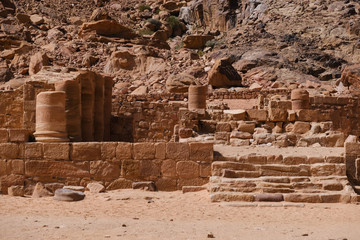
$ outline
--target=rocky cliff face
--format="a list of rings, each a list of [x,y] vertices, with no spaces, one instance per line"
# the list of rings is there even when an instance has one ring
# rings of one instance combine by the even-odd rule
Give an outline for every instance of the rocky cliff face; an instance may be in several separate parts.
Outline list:
[[[161,0],[144,0],[126,1],[122,0],[94,1],[77,0],[51,1],[0,0],[0,81],[6,82],[3,87],[14,87],[36,69],[32,69],[39,61],[35,56],[47,56],[46,65],[63,66],[70,68],[87,68],[91,70],[112,75],[120,93],[130,93],[141,87],[148,93],[159,93],[166,92],[166,82],[171,75],[188,74],[195,78],[197,84],[208,84],[210,71],[219,59],[226,59],[238,73],[243,87],[248,87],[255,83],[261,88],[276,87],[295,88],[299,87],[312,89],[316,92],[326,94],[347,94],[347,88],[338,88],[342,71],[346,65],[355,64],[360,61],[360,9],[359,1],[301,0],[185,0],[181,1]],[[346,80],[344,75],[342,82],[351,82]],[[10,84],[13,80],[17,84]]]

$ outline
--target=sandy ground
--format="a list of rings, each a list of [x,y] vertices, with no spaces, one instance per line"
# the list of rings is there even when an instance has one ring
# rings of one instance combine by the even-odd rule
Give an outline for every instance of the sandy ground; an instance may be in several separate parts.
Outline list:
[[[271,207],[267,204],[255,207],[248,207],[245,203],[235,207],[209,201],[209,194],[205,191],[195,193],[167,192],[147,192],[139,190],[122,190],[98,194],[87,193],[85,200],[78,202],[59,202],[49,198],[38,199],[4,196],[0,196],[0,239],[163,239],[209,239],[208,234],[212,235],[217,239],[312,239],[316,240],[323,239],[360,239],[360,206],[351,204],[309,204],[284,207],[278,204]]]

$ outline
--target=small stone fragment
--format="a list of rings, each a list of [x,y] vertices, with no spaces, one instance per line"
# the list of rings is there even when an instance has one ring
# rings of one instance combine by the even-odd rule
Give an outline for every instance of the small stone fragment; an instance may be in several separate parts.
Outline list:
[[[55,194],[54,199],[58,201],[79,201],[84,199],[85,198],[85,194],[83,192],[71,190],[69,189],[57,189],[55,192]]]

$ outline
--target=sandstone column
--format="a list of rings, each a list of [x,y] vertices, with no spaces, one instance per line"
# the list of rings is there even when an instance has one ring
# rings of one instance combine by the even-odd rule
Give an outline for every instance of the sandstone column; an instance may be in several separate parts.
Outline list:
[[[97,141],[103,141],[104,137],[104,78],[100,75],[97,74],[95,80],[95,93],[94,114],[94,140]]]
[[[80,81],[81,83],[81,118],[82,140],[84,141],[93,141],[94,139],[94,94],[95,90],[94,83],[94,75],[89,73],[83,76],[82,76]]]
[[[66,94],[65,106],[66,120],[66,127],[67,131],[70,141],[78,142],[82,140],[81,131],[81,98],[80,85],[79,81],[75,80],[63,80],[65,81],[55,82],[55,91],[64,91]]]
[[[112,102],[112,93],[113,81],[111,77],[105,76],[104,79],[104,139],[105,141],[109,141],[110,139],[110,127],[111,122]]]
[[[308,91],[307,91],[303,89],[296,89],[291,92],[292,110],[310,109],[310,102],[309,95]]]
[[[203,86],[192,85],[189,87],[188,94],[188,109],[191,110],[204,110],[206,109],[206,105],[207,91],[208,87],[207,85]]]
[[[61,91],[51,91],[47,92],[42,92],[37,95],[36,106],[36,131],[34,134],[36,141],[41,142],[66,142],[68,141],[66,129],[65,101],[65,92]]]

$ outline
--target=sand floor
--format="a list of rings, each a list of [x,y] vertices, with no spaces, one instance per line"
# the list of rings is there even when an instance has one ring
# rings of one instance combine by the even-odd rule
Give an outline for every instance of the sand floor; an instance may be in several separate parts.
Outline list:
[[[119,190],[105,193],[95,194],[86,193],[86,198],[79,202],[57,202],[52,197],[39,199],[15,197],[0,194],[0,239],[145,239],[208,239],[212,236],[216,239],[312,239],[348,239],[356,240],[360,239],[360,206],[352,204],[298,204],[286,207],[278,205],[271,207],[267,204],[255,207],[250,207],[245,204],[236,207],[218,203],[210,203],[209,194],[205,191],[195,193],[167,192],[147,192],[139,190]]]

